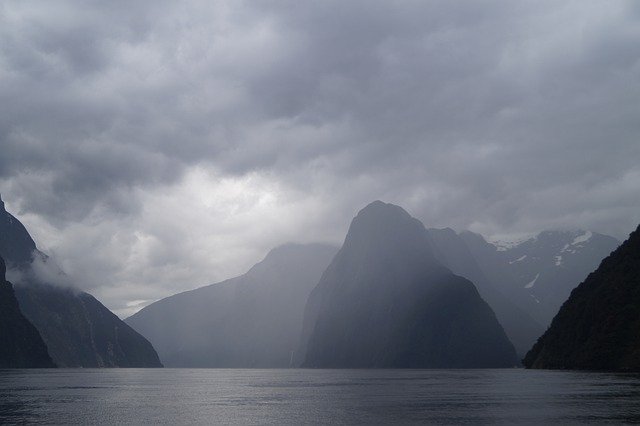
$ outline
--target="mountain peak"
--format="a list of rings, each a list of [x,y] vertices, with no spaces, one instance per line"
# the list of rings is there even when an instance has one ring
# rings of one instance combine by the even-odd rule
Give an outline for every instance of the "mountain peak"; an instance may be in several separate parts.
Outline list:
[[[432,259],[433,255],[430,251],[424,252],[431,247],[423,242],[427,239],[425,227],[419,220],[414,218],[401,207],[380,201],[374,201],[362,209],[352,221],[345,240],[344,249],[353,249],[361,253],[366,253],[374,250],[383,250],[391,254],[399,247],[412,247],[425,259]]]
[[[357,215],[353,220],[350,232],[353,230],[357,231],[361,229],[368,233],[375,232],[381,234],[385,229],[401,227],[405,228],[409,227],[413,229],[419,228],[423,231],[425,226],[418,220],[414,218],[405,210],[399,206],[377,200],[369,204],[359,211]]]
[[[357,216],[379,216],[391,217],[395,215],[399,217],[411,218],[408,212],[407,212],[401,207],[390,203],[386,203],[379,200],[377,200],[370,203],[366,206],[360,210]]]
[[[251,267],[247,274],[251,276],[260,276],[268,273],[273,272],[274,268],[296,270],[317,258],[332,258],[337,251],[337,247],[325,244],[317,243],[302,244],[300,243],[286,243],[270,250],[264,258],[264,259]]]
[[[446,228],[429,228],[428,230],[430,233],[434,233],[446,236],[449,238],[456,238],[459,236],[458,235],[453,229],[449,227],[444,227]]]

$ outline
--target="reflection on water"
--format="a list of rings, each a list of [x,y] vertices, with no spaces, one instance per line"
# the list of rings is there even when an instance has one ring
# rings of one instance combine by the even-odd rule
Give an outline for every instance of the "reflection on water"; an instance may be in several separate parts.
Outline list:
[[[345,424],[434,423],[444,424],[519,423],[529,424],[552,423],[560,424],[597,422],[640,423],[640,375],[622,374],[515,370],[242,370],[220,369],[134,369],[80,370],[0,370],[0,423],[109,424],[117,423],[282,424],[331,423]]]

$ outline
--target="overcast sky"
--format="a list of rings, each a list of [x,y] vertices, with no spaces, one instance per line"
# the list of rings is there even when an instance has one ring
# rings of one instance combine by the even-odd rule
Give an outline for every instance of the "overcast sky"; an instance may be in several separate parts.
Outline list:
[[[335,1],[41,1],[0,1],[0,190],[8,208],[26,225],[41,249],[52,255],[77,283],[123,317],[157,298],[241,274],[273,247],[288,241],[341,243],[352,216],[369,201],[379,199],[401,205],[428,226],[472,230],[488,235],[522,234],[557,228],[586,228],[624,239],[640,220],[640,2],[636,1]]]

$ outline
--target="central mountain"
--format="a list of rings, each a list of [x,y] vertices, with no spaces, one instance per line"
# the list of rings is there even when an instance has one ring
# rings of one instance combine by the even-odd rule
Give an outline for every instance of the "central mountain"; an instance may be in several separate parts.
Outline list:
[[[353,220],[343,245],[311,294],[306,307],[300,356],[305,367],[324,368],[455,368],[510,367],[518,364],[515,351],[491,308],[480,296],[474,285],[466,279],[455,275],[438,261],[428,234],[422,223],[397,206],[377,201],[362,209]]]

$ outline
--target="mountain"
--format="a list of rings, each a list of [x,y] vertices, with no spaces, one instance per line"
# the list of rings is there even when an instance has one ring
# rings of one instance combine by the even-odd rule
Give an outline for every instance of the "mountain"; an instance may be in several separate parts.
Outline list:
[[[48,354],[46,346],[37,330],[21,312],[11,283],[5,280],[6,269],[4,260],[0,257],[0,368],[53,368],[55,365]]]
[[[39,330],[45,341],[52,357],[60,367],[82,367],[87,368],[110,367],[162,367],[156,352],[150,343],[89,294],[72,288],[59,288],[51,285],[32,282],[16,286],[16,295],[23,313]]]
[[[21,312],[36,328],[46,345],[49,354],[58,367],[162,367],[158,356],[149,342],[122,321],[91,295],[71,287],[52,284],[49,280],[52,276],[64,277],[64,273],[43,253],[38,250],[35,243],[23,225],[5,209],[4,204],[0,200],[0,255],[5,258],[7,264],[20,279],[14,282],[14,291]],[[42,268],[48,271],[53,271],[53,275],[41,273]]]
[[[0,255],[4,258],[8,268],[21,267],[31,263],[33,254],[36,249],[36,245],[26,229],[13,215],[6,211],[5,204],[0,195]]]
[[[544,332],[545,328],[508,297],[490,280],[482,269],[463,238],[450,228],[436,229],[427,229],[428,235],[434,249],[434,254],[438,260],[455,274],[466,278],[475,284],[481,296],[492,308],[519,356],[522,357],[528,351],[539,336]]]
[[[596,269],[601,260],[619,245],[619,241],[612,237],[589,231],[543,231],[534,237],[515,243],[489,243],[481,235],[465,232],[460,234],[467,244],[484,273],[500,292],[526,312],[542,326],[547,327],[573,288],[586,278],[589,273]]]
[[[128,324],[145,336],[154,344],[164,364],[170,367],[214,367],[265,368],[291,367],[301,331],[305,303],[311,291],[336,252],[337,248],[319,244],[300,245],[289,244],[274,249],[259,263],[255,265],[244,275],[163,299],[148,306],[126,320]]]
[[[608,370],[617,371],[640,371],[640,225],[624,243],[602,262],[595,272],[591,273],[571,294],[568,300],[564,303],[547,331],[538,341],[524,359],[525,366],[529,368],[560,369]]]
[[[422,223],[397,206],[376,201],[363,208],[353,220],[343,245],[310,295],[305,311],[305,321],[300,352],[304,367],[323,368],[452,368],[509,367],[518,364],[515,351],[491,309],[469,280],[455,275],[437,260],[429,236]]]

